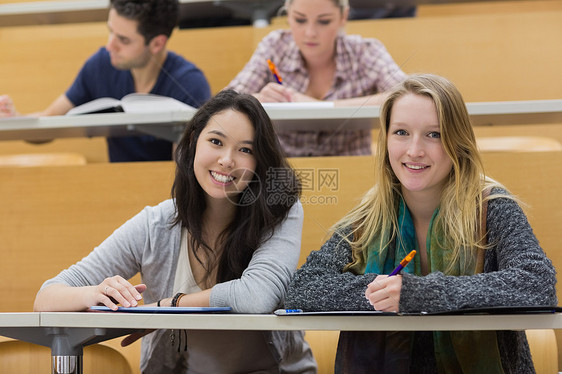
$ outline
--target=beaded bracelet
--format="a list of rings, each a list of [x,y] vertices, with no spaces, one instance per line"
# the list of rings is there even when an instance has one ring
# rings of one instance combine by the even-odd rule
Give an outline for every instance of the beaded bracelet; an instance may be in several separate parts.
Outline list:
[[[186,294],[182,293],[178,293],[176,294],[175,294],[171,302],[171,306],[173,307],[177,307],[181,298]]]

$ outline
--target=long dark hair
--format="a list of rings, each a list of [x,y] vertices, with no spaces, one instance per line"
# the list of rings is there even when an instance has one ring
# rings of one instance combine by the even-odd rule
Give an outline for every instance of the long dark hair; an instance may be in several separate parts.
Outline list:
[[[198,250],[204,251],[210,258],[214,258],[214,253],[222,253],[218,263],[216,283],[239,278],[247,267],[255,250],[273,235],[275,227],[285,219],[291,207],[299,198],[301,191],[300,183],[293,170],[289,165],[282,150],[269,117],[257,99],[250,95],[237,93],[231,89],[220,92],[201,107],[190,121],[176,150],[176,174],[172,189],[172,195],[175,200],[176,214],[173,224],[180,224],[187,229],[190,235],[190,243],[199,262]],[[256,165],[253,179],[240,194],[234,219],[221,234],[217,243],[222,243],[222,248],[213,251],[202,235],[202,217],[206,207],[205,194],[195,177],[194,164],[197,140],[212,116],[229,109],[234,110],[247,116],[255,131],[253,149]]]

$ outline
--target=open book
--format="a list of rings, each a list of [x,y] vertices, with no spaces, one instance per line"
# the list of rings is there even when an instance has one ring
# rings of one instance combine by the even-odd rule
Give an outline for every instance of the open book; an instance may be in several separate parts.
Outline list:
[[[66,114],[69,115],[103,113],[122,112],[135,113],[179,112],[177,111],[194,112],[196,109],[188,105],[173,98],[169,97],[150,94],[144,94],[134,93],[125,96],[120,100],[108,97],[96,99],[87,103],[75,107]]]

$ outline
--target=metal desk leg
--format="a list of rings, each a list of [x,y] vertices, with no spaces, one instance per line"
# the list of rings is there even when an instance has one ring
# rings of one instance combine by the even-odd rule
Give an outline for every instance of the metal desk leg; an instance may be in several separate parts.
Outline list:
[[[142,331],[141,329],[99,328],[61,327],[4,327],[0,328],[0,333],[5,336],[24,341],[49,347],[51,348],[51,374],[83,374],[83,347],[89,345],[97,343],[135,332]]]
[[[65,328],[48,328],[47,333],[51,338],[51,374],[83,374],[83,343],[88,340],[90,336],[95,336],[101,333],[90,329],[81,329],[69,330]]]
[[[51,365],[52,370],[51,371],[52,374],[81,374],[83,371],[83,356],[81,355],[79,356],[52,356]]]
[[[51,374],[83,374],[83,347],[89,345],[138,331],[133,329],[116,329],[94,328],[54,328],[46,328],[47,334],[51,338],[50,343],[52,360],[51,361]]]

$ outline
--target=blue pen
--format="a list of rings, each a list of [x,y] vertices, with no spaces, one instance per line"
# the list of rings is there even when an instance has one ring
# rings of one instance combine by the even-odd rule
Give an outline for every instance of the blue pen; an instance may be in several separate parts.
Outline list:
[[[413,249],[400,263],[391,273],[389,276],[393,276],[397,274],[412,260],[416,253],[415,249],[414,251]]]
[[[279,309],[274,311],[274,314],[279,315],[296,314],[304,312],[300,309]]]

